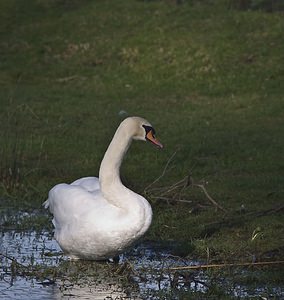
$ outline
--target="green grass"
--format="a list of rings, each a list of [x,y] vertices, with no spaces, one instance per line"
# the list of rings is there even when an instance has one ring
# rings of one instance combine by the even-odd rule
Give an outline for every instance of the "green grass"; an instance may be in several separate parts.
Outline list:
[[[123,109],[131,115],[145,116],[155,127],[158,136],[165,146],[164,150],[158,152],[150,146],[142,143],[134,143],[125,160],[122,170],[122,178],[132,189],[140,193],[161,174],[170,156],[178,150],[172,162],[173,168],[157,185],[168,186],[185,177],[191,169],[194,180],[207,182],[206,189],[213,198],[229,212],[225,214],[215,209],[199,188],[188,188],[184,195],[193,204],[167,203],[151,199],[154,210],[153,224],[146,238],[184,241],[183,254],[207,258],[209,248],[211,260],[250,260],[256,253],[260,259],[278,248],[277,257],[284,258],[279,249],[283,249],[283,210],[268,214],[262,212],[276,207],[283,201],[284,93],[284,45],[283,36],[284,22],[282,13],[270,14],[258,11],[242,12],[228,9],[223,1],[189,1],[179,6],[166,1],[94,1],[34,0],[28,1],[2,0],[0,4],[0,105],[0,143],[1,209],[37,209],[46,198],[49,189],[56,183],[69,182],[82,176],[97,175],[101,159],[121,118],[118,113]],[[251,240],[252,232],[259,227],[263,233],[256,246]],[[212,206],[192,214],[192,208],[199,204]],[[245,208],[244,215],[239,214],[242,204]]]

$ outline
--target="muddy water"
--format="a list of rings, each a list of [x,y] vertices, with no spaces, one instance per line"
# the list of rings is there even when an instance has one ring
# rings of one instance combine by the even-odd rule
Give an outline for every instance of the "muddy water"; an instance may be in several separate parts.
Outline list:
[[[155,243],[147,243],[141,244],[120,258],[119,263],[109,263],[85,262],[81,261],[71,262],[62,254],[60,249],[50,233],[22,232],[9,231],[3,233],[0,237],[0,299],[121,299],[179,299],[179,291],[207,293],[210,279],[202,272],[195,272],[193,276],[179,272],[174,273],[169,271],[169,267],[197,264],[197,262],[189,261],[173,255],[172,246]],[[250,295],[245,286],[235,285],[227,292],[233,296],[246,297]],[[258,287],[253,291],[254,295],[261,295],[264,291],[264,287]],[[274,293],[279,296],[283,295],[281,288],[275,288]],[[223,278],[219,285],[226,287],[226,282]]]

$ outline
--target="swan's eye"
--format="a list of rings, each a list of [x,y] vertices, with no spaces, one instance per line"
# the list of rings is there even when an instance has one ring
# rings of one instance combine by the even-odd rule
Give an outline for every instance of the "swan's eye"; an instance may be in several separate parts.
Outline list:
[[[155,136],[155,131],[153,127],[145,125],[142,125],[145,130],[146,134],[145,133],[146,138],[150,131],[151,133],[152,131],[152,135]]]
[[[160,148],[163,148],[163,145],[156,139],[155,135],[155,131],[153,127],[145,125],[142,126],[144,127],[146,134],[145,133],[145,138],[148,142],[149,141]]]

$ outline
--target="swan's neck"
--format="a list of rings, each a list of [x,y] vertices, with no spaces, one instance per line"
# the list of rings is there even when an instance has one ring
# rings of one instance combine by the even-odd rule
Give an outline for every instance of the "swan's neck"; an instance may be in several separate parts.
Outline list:
[[[129,147],[132,140],[132,136],[130,132],[124,126],[120,126],[117,130],[105,154],[100,166],[99,175],[100,184],[102,193],[105,198],[112,204],[121,208],[127,208],[130,203],[125,203],[124,197],[120,197],[127,191],[131,192],[121,183],[120,177],[120,168],[123,158]]]

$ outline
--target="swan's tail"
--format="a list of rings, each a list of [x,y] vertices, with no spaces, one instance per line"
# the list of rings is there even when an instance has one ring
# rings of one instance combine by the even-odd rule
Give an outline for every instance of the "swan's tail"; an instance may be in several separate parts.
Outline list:
[[[49,208],[49,199],[48,199],[41,205],[43,205],[45,209]]]

